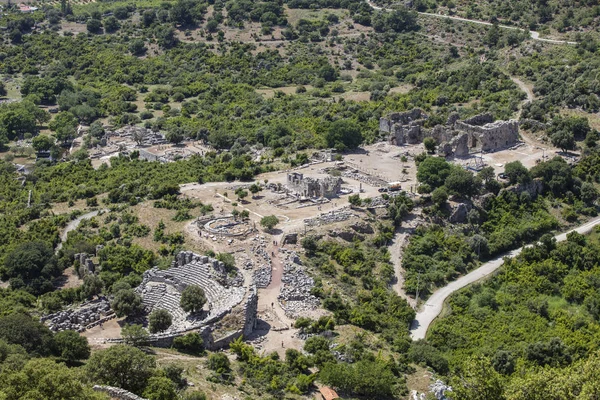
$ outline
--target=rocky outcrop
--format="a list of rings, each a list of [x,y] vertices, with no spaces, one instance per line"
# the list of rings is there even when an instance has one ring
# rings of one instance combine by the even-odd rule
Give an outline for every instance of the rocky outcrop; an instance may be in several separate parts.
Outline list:
[[[467,217],[469,209],[465,203],[460,203],[452,209],[452,212],[448,220],[452,223],[463,223],[467,221]]]

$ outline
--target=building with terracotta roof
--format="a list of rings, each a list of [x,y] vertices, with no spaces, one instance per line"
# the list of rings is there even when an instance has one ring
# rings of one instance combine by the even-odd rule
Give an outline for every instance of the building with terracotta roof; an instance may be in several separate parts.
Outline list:
[[[324,386],[324,387],[319,388],[319,391],[323,399],[324,400],[331,400],[340,399],[340,398],[336,392],[332,389]]]

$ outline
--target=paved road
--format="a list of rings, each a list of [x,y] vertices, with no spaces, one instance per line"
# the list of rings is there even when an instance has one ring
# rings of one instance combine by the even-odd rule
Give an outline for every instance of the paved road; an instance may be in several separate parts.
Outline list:
[[[97,211],[93,211],[82,215],[67,224],[67,225],[61,234],[61,243],[58,244],[55,251],[58,252],[62,247],[63,242],[67,240],[68,233],[73,230],[77,228],[81,221],[85,219],[89,219],[97,215],[102,211],[108,211],[106,210],[99,210]]]
[[[477,24],[491,26],[495,24],[485,21],[475,20],[454,16],[439,14],[423,12],[418,12],[418,14],[428,16],[472,23]],[[560,44],[570,44],[574,45],[578,43],[576,42],[566,41],[550,39],[540,38],[539,32],[533,31],[527,31],[532,39],[535,40],[549,43]],[[503,25],[498,25],[499,28],[507,29],[518,30],[522,32],[526,32],[526,30],[521,28],[511,26]],[[367,0],[368,5],[374,9],[377,10],[391,11],[393,9],[385,9],[374,4],[369,0]]]
[[[503,257],[514,257],[521,253],[523,248],[519,248],[498,257],[485,263],[479,268],[439,289],[432,294],[424,305],[422,310],[417,313],[415,320],[411,323],[410,333],[413,340],[424,339],[430,325],[442,310],[444,302],[452,293],[469,285],[489,275],[499,268],[503,263]],[[598,217],[570,231],[554,236],[558,242],[566,240],[567,234],[574,231],[583,234],[590,232],[595,226],[600,225],[600,217]]]

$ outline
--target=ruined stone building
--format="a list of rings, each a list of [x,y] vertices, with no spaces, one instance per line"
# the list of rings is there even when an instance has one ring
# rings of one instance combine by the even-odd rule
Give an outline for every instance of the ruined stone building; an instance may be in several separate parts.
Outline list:
[[[318,179],[307,177],[300,173],[293,172],[287,174],[287,187],[298,196],[309,198],[322,198],[320,197],[331,198],[337,196],[341,189],[342,179],[339,177],[327,177]]]
[[[218,349],[226,346],[238,337],[246,337],[251,334],[256,326],[258,301],[257,289],[254,284],[244,285],[244,279],[239,275],[240,279],[231,278],[223,263],[215,259],[187,251],[181,251],[168,269],[153,268],[144,272],[142,282],[135,290],[142,298],[145,313],[144,320],[152,311],[161,309],[168,311],[172,318],[172,324],[163,332],[150,335],[148,340],[151,345],[162,347],[171,347],[174,338],[196,331],[202,338],[207,349]],[[116,317],[106,296],[96,299],[60,312],[43,316],[40,320],[47,324],[52,331],[59,331],[69,329],[83,332]],[[206,305],[203,310],[193,313],[183,310],[180,303],[183,290],[192,285],[200,287],[204,292],[206,299]],[[121,342],[123,339],[104,339],[108,342]],[[87,260],[87,255],[80,256]]]
[[[516,120],[502,121],[494,121],[492,115],[488,113],[481,114],[461,121],[457,113],[451,114],[445,125],[437,125],[432,129],[427,129],[422,126],[427,117],[419,108],[411,111],[403,113],[393,113],[380,119],[380,132],[388,134],[389,142],[396,145],[421,143],[427,137],[432,137],[438,145],[438,153],[445,156],[455,156],[459,157],[466,156],[472,151],[492,152],[515,145],[519,139],[519,124]]]
[[[414,109],[413,110],[401,113],[392,113],[385,117],[380,119],[380,131],[389,134],[389,140],[391,144],[402,145],[407,143],[410,144],[415,144],[420,143],[423,139],[422,126],[424,122],[428,117],[421,109]]]

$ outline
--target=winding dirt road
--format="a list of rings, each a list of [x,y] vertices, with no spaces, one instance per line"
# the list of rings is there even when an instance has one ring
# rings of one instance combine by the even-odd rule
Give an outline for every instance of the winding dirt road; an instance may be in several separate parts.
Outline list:
[[[504,257],[514,257],[521,253],[523,247],[497,257],[485,263],[479,268],[439,289],[432,294],[424,305],[422,310],[417,314],[411,325],[410,331],[412,340],[424,339],[430,325],[441,312],[443,307],[444,301],[453,293],[463,288],[488,276],[502,266]],[[600,225],[600,217],[597,217],[574,229],[564,233],[555,236],[557,243],[566,240],[567,234],[575,231],[581,234],[589,233],[595,226]]]
[[[69,222],[63,231],[60,236],[62,242],[58,244],[55,250],[57,253],[61,249],[63,244],[67,239],[69,231],[72,231],[78,227],[82,220],[91,218],[98,215],[102,211],[108,211],[106,210],[96,210],[98,211],[93,211],[82,215],[78,217],[74,220]]]
[[[565,44],[576,45],[577,42],[540,38],[539,32],[533,31],[527,31],[524,29],[516,27],[504,25],[498,25],[499,28],[506,29],[517,30],[523,32],[529,32],[530,37],[534,40],[550,43],[557,44]],[[493,26],[494,24],[490,22],[463,18],[461,17],[438,14],[423,12],[418,12],[418,14],[438,18],[449,19],[459,21],[472,23],[482,25]],[[388,9],[377,6],[369,0],[366,1],[368,5],[375,10],[391,11],[394,9]]]

